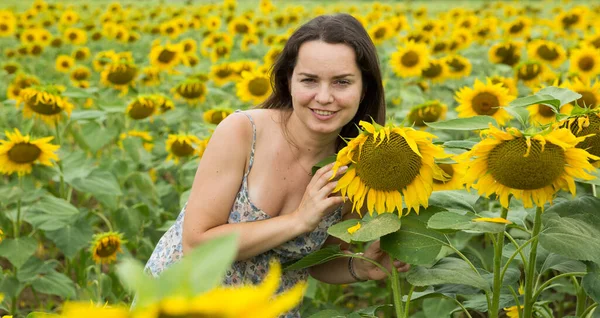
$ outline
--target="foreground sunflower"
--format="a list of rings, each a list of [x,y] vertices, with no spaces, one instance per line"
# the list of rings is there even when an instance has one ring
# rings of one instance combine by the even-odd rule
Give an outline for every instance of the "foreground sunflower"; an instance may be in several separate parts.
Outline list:
[[[566,128],[545,131],[531,135],[525,135],[516,128],[509,128],[503,131],[490,125],[490,128],[482,132],[484,139],[460,158],[469,158],[467,162],[469,166],[464,180],[468,188],[472,186],[478,190],[479,195],[488,197],[493,194],[497,195],[503,207],[508,208],[510,194],[517,199],[522,200],[525,207],[529,208],[535,205],[543,208],[545,203],[551,202],[556,192],[563,189],[569,190],[575,196],[575,178],[589,180],[595,178],[587,172],[593,172],[595,168],[588,162],[589,159],[598,160],[600,158],[590,154],[585,150],[576,148],[577,144],[585,139],[585,137],[576,137]]]
[[[51,136],[34,140],[28,135],[23,136],[16,127],[13,134],[5,130],[6,140],[0,140],[0,173],[9,175],[16,172],[20,176],[31,173],[33,164],[37,163],[48,166],[52,166],[51,160],[58,161],[59,159],[56,152],[61,146],[48,143],[55,137]]]
[[[505,110],[501,107],[508,105],[508,103],[515,99],[515,96],[509,94],[508,89],[499,84],[493,84],[489,78],[485,84],[476,79],[473,88],[469,87],[463,87],[456,94],[455,99],[459,104],[456,109],[460,118],[466,118],[481,115],[487,115],[492,117],[501,125],[508,121],[512,116]]]
[[[236,84],[236,93],[239,99],[245,102],[252,102],[256,104],[262,103],[272,92],[272,88],[269,76],[265,73],[257,70],[258,71],[248,72],[244,71],[242,74],[242,80]]]
[[[413,41],[408,41],[403,47],[399,47],[397,51],[391,54],[390,61],[390,65],[395,74],[400,77],[404,77],[417,76],[421,75],[422,71],[429,66],[429,58],[430,54],[427,45],[423,43],[417,43]]]
[[[212,124],[217,125],[224,119],[228,116],[233,113],[233,110],[229,108],[217,107],[204,112],[203,116],[204,122]]]
[[[361,209],[365,203],[368,211],[371,215],[375,210],[379,213],[399,211],[402,216],[402,197],[408,214],[412,208],[418,213],[420,206],[428,207],[428,198],[432,191],[433,175],[441,173],[434,164],[434,158],[443,156],[443,148],[432,144],[432,140],[437,137],[429,133],[415,130],[411,128],[388,126],[384,127],[366,122],[361,120],[362,132],[338,153],[333,169],[334,175],[341,166],[349,165],[348,170],[339,181],[333,192],[340,191],[342,196],[347,196],[353,204],[352,211],[356,211],[360,214]]]
[[[197,137],[193,135],[189,134],[169,134],[166,144],[166,150],[169,154],[166,160],[168,161],[173,160],[177,165],[180,159],[190,157],[194,155],[202,156],[208,142],[208,140],[201,140]]]
[[[41,119],[49,125],[54,126],[61,119],[63,114],[70,115],[74,107],[66,98],[61,95],[63,88],[52,85],[47,86],[38,86],[26,88],[20,91],[16,106],[18,109],[22,103],[23,105],[23,117],[28,118],[33,117]]]
[[[115,262],[117,253],[122,251],[121,245],[125,243],[122,233],[112,232],[105,232],[105,233],[94,234],[90,250],[93,259],[96,263],[105,264],[109,264]]]

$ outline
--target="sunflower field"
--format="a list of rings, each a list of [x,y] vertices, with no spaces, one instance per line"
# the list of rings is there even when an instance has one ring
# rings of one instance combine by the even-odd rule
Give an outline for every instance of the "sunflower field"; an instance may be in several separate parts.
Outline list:
[[[234,0],[212,1],[132,1],[4,0],[0,2],[0,276],[0,317],[276,317],[298,305],[303,317],[462,317],[600,317],[600,201],[596,191],[600,179],[600,5],[590,1],[467,2],[317,1]],[[388,272],[388,279],[333,286],[311,279],[276,295],[281,272],[302,269],[340,257],[363,257],[342,252],[339,246],[327,246],[290,265],[273,262],[264,281],[258,286],[220,287],[219,282],[235,258],[236,236],[225,236],[203,244],[155,280],[142,269],[156,245],[186,203],[198,163],[217,124],[237,109],[249,109],[263,102],[271,94],[270,70],[293,30],[319,14],[349,13],[362,23],[376,45],[383,73],[388,125],[361,121],[360,134],[336,155],[334,169],[349,166],[335,189],[348,198],[360,218],[331,225],[327,233],[351,244],[357,253],[376,240],[394,258],[412,264],[408,273]]]

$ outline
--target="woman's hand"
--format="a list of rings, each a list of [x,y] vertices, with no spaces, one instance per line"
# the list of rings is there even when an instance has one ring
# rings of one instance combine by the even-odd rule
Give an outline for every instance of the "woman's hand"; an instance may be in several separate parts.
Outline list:
[[[332,170],[334,162],[319,169],[315,174],[307,186],[302,200],[294,214],[304,232],[310,232],[314,230],[325,216],[332,212],[342,204],[345,200],[341,196],[332,194],[337,184],[337,179],[346,172],[348,167],[344,166],[339,168],[335,177],[331,178],[333,174]]]
[[[390,272],[395,269],[399,272],[407,272],[410,268],[410,264],[405,263],[397,260],[392,261],[391,257],[384,251],[380,247],[380,241],[378,240],[369,245],[363,256],[380,264]],[[385,273],[379,267],[369,262],[359,259],[354,259],[353,263],[355,272],[359,278],[369,280],[380,280],[388,277]]]

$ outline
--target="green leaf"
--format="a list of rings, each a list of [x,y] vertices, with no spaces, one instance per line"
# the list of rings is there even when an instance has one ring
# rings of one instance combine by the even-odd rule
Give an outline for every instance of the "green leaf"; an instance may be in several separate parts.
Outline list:
[[[72,112],[70,119],[74,121],[87,120],[93,119],[104,120],[107,114],[103,111],[95,110],[76,110]]]
[[[342,253],[339,245],[331,245],[314,252],[306,256],[294,263],[288,266],[284,266],[284,271],[297,270],[306,268],[327,262],[333,259],[345,256],[346,254]]]
[[[367,221],[360,221],[361,225],[361,228],[352,234],[348,233],[348,228],[356,225],[360,220],[354,219],[348,220],[335,224],[328,229],[328,234],[329,234],[349,243],[352,241],[359,242],[369,242],[378,239],[383,236],[396,231],[400,229],[401,223],[400,219],[396,214],[388,213],[383,213]]]
[[[79,214],[79,210],[68,202],[62,199],[49,195],[45,195],[37,202],[28,208],[27,215],[27,221],[31,223],[34,227],[47,231],[51,231],[60,229],[72,223],[76,220],[76,216]]]
[[[94,121],[89,121],[81,124],[81,133],[80,135],[83,140],[88,148],[92,153],[95,153],[115,139],[118,135],[118,131],[116,127],[110,128],[106,128]]]
[[[581,95],[569,89],[551,86],[542,89],[536,93],[536,94],[516,99],[509,103],[509,107],[525,107],[537,104],[544,104],[550,106],[556,114],[561,106],[569,103],[581,98]]]
[[[412,213],[407,216],[401,217],[402,225],[399,231],[386,235],[381,238],[381,248],[395,258],[414,265],[427,265],[431,264],[435,261],[443,246],[447,245],[445,236],[440,232],[427,228],[427,223],[433,212],[438,210],[433,207],[423,211],[418,215]]]
[[[37,248],[37,242],[34,238],[28,237],[20,237],[15,239],[7,239],[3,240],[0,244],[0,255],[9,260],[16,268],[20,268],[27,260],[31,256],[33,255]]]
[[[159,277],[159,289],[161,297],[165,297],[177,295],[188,296],[194,296],[209,290],[221,283],[226,271],[234,260],[237,250],[238,234],[233,234],[220,236],[204,243],[197,247],[178,262],[174,264],[163,272]]]
[[[484,233],[499,233],[504,231],[506,225],[497,223],[485,222],[476,222],[471,221],[479,216],[470,213],[462,215],[452,212],[447,212],[443,211],[437,213],[430,218],[427,224],[429,228],[441,230],[447,229],[458,230],[466,230]]]
[[[73,150],[75,151],[70,151],[63,156],[61,154],[61,160],[63,168],[63,175],[66,183],[70,183],[73,179],[80,178],[86,178],[94,169],[94,165],[92,161],[87,157],[86,153],[80,150]]]
[[[561,106],[572,102],[582,97],[582,95],[569,89],[552,86],[548,86],[535,93],[541,95],[549,95],[554,98],[559,100],[559,106]]]
[[[70,184],[79,191],[84,192],[88,192],[96,196],[100,196],[104,195],[109,196],[120,196],[122,193],[120,186],[115,176],[111,172],[104,170],[98,168],[90,173],[86,178],[75,178]]]
[[[431,195],[429,199],[429,205],[446,209],[444,210],[459,212],[463,214],[468,211],[475,212],[474,203],[479,199],[478,195],[468,192],[464,190],[446,190],[442,191],[434,191]]]
[[[504,107],[503,109],[506,111],[518,121],[521,125],[521,127],[527,127],[527,124],[529,116],[529,112],[526,108],[518,107]]]
[[[144,272],[144,267],[138,260],[128,257],[118,264],[116,271],[121,282],[125,288],[135,294],[136,298],[136,308],[143,308],[159,299],[158,280],[150,276]]]
[[[75,297],[76,293],[74,282],[69,278],[63,274],[55,271],[52,271],[43,275],[38,275],[38,278],[34,280],[31,284],[32,288],[38,292],[59,296],[63,298],[71,298]]]
[[[582,282],[582,286],[587,294],[587,295],[591,297],[595,302],[600,304],[600,265],[594,263],[588,262],[588,273],[583,277]]]
[[[451,314],[458,308],[459,308],[453,300],[445,298],[428,298],[423,300],[422,307],[426,318],[438,318],[451,317]]]
[[[583,272],[587,270],[585,264],[579,261],[571,259],[565,256],[553,253],[550,253],[545,259],[543,264],[540,269],[541,274],[551,269],[556,270],[562,273],[579,272]]]
[[[19,270],[17,274],[17,279],[21,282],[25,283],[30,282],[36,279],[38,275],[43,275],[48,273],[54,270],[59,263],[57,260],[53,260],[43,261],[35,257],[30,257],[23,265]]]
[[[421,266],[414,267],[407,275],[407,281],[416,286],[424,286],[444,284],[461,284],[475,287],[485,291],[491,291],[488,282],[481,276],[474,272],[468,264],[463,259],[448,257],[442,259],[432,267],[428,268]]]
[[[488,129],[490,124],[498,126],[496,121],[493,117],[489,116],[473,116],[475,117],[463,118],[459,118],[442,121],[434,122],[426,122],[425,124],[430,127],[435,129],[456,130],[464,130],[468,131],[475,130]]]
[[[89,223],[83,218],[81,218],[73,224],[66,224],[63,228],[53,231],[47,231],[46,235],[63,253],[68,258],[72,258],[78,254],[82,248],[86,247],[90,241],[93,235],[93,230]]]
[[[335,155],[327,157],[319,162],[314,166],[312,168],[312,172],[311,170],[312,175],[316,175],[314,174],[321,168],[327,165],[336,161],[336,156]]]
[[[444,148],[457,148],[469,150],[473,148],[478,142],[467,140],[453,140],[451,141],[447,141],[443,143]]]
[[[463,296],[467,299],[461,302],[465,308],[466,308],[481,312],[487,312],[488,310],[486,295],[482,294],[475,295],[471,295]],[[515,305],[514,299],[511,294],[500,294],[499,308],[503,308],[508,307]]]
[[[310,316],[307,318],[346,318],[346,316],[342,314],[335,310],[329,309],[327,310],[321,311]]]
[[[138,189],[141,194],[147,196],[155,203],[159,203],[159,198],[158,193],[154,184],[148,173],[135,172],[129,177],[128,181],[131,181],[136,188]]]

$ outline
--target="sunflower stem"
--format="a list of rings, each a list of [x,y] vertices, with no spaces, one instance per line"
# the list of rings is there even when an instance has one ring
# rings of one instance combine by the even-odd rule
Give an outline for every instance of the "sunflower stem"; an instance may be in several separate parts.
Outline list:
[[[521,310],[520,306],[521,307],[519,299],[517,294],[512,286],[508,286],[508,288],[509,288],[514,300],[515,300],[516,306],[517,308],[518,318],[522,318]]]
[[[587,295],[583,287],[580,283],[577,289],[576,316],[579,317],[583,317],[582,315],[586,308],[587,304]],[[576,282],[578,282],[576,277],[572,276],[570,278]]]
[[[17,213],[16,218],[14,222],[14,238],[18,238],[20,234],[21,220],[21,203],[22,205],[21,196],[17,201]],[[22,176],[19,176],[18,179],[19,188],[23,191],[22,180]]]
[[[498,317],[499,306],[500,296],[500,292],[502,285],[502,277],[501,273],[502,259],[502,252],[504,245],[504,231],[500,231],[502,232],[498,233],[494,243],[494,253],[493,276],[493,290],[491,306],[489,313],[490,317],[494,318]],[[508,212],[508,208],[502,207],[501,214],[502,218],[506,219]],[[491,234],[492,236],[495,234]]]
[[[414,291],[415,287],[414,285],[410,285],[410,288],[408,293],[406,302],[405,306],[405,310],[404,311],[407,318],[408,316],[410,306],[411,298]]]
[[[594,197],[597,197],[597,193],[596,186],[595,184],[590,185],[592,186],[592,193]]]
[[[102,293],[101,275],[102,273],[101,268],[101,264],[97,263],[95,266],[96,274],[97,294],[97,305],[100,306],[103,304]]]
[[[399,318],[405,318],[402,303],[402,289],[400,285],[399,277],[398,272],[395,268],[392,268],[391,272],[393,299],[395,309],[396,317]]]
[[[60,197],[64,199],[65,197],[65,186],[63,168],[61,161],[57,161],[60,173],[60,184],[59,193]],[[56,138],[58,145],[61,146],[61,137],[60,133],[59,124],[57,121],[55,124],[55,128]]]
[[[527,268],[525,287],[524,317],[532,317],[533,307],[535,300],[533,297],[533,282],[536,281],[535,274],[536,261],[538,241],[538,237],[541,227],[541,219],[542,209],[541,207],[537,207],[533,226],[532,239],[530,250],[529,260]]]

